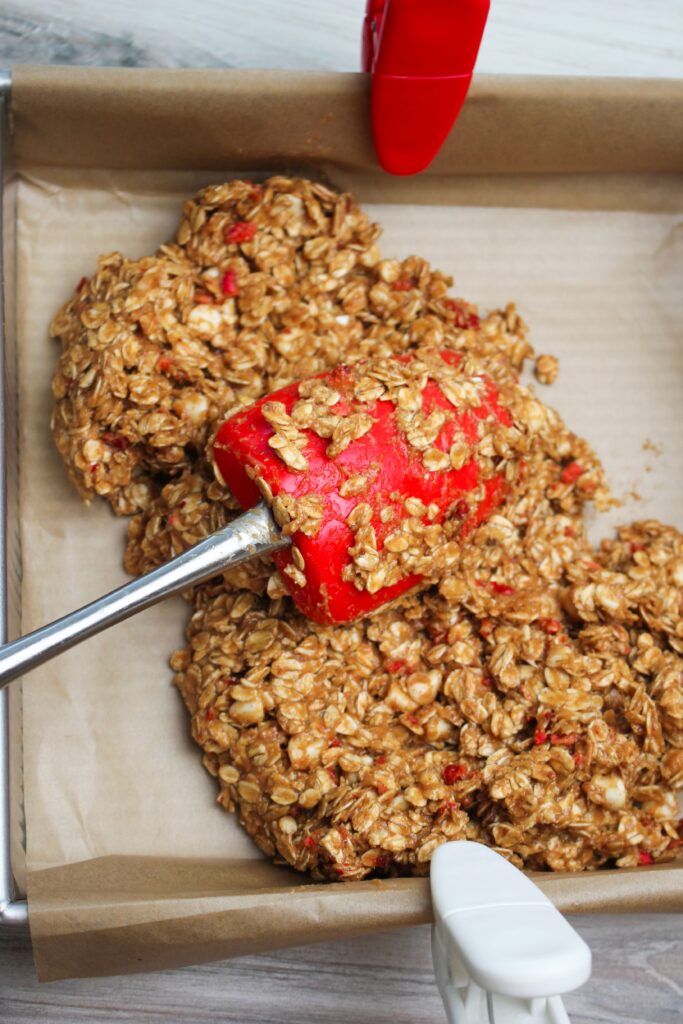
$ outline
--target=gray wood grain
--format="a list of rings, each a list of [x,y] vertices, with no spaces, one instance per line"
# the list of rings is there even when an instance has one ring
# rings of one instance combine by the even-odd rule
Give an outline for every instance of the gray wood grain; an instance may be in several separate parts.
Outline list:
[[[22,62],[165,67],[274,67],[316,69],[359,70],[360,28],[366,0],[165,0],[98,0],[5,0],[0,6],[0,65]],[[478,71],[500,73],[683,76],[683,3],[679,0],[577,0],[494,0],[478,62]]]
[[[310,946],[175,971],[105,979],[90,979],[39,985],[35,979],[27,934],[0,930],[0,1021],[4,1024],[64,1024],[86,1021],[90,1024],[150,1024],[164,1019],[177,1024],[204,1024],[213,1020],[231,1024],[299,1024],[308,1020],[321,1024],[439,1024],[445,1019],[432,974],[428,927],[422,927],[345,941]],[[566,997],[565,1004],[575,1024],[672,1024],[683,1019],[683,915],[583,916],[571,920],[593,950],[594,970],[588,985]]]

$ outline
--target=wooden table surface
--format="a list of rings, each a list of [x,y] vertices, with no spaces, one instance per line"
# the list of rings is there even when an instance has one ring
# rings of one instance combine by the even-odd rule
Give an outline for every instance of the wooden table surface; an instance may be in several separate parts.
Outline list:
[[[169,972],[39,986],[35,979],[27,932],[0,930],[0,1023],[34,1024],[171,1021],[175,1024],[200,1024],[212,1020],[245,1024],[283,1024],[311,1020],[319,1024],[431,1024],[445,1019],[432,976],[428,928],[424,927]],[[5,0],[0,11],[0,67],[22,62],[157,66],[286,67],[357,70],[362,0],[119,0]],[[477,69],[484,72],[660,76],[683,77],[683,0],[572,0],[495,0]],[[683,915],[600,916],[575,917],[573,923],[594,951],[594,972],[588,984],[565,1000],[575,1023],[670,1024],[683,1019]]]

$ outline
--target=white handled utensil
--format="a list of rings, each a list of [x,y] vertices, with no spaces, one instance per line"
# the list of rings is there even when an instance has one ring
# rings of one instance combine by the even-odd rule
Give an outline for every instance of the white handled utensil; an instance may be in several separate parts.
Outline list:
[[[584,984],[591,974],[591,950],[539,888],[525,875],[492,849],[475,842],[461,841],[439,846],[431,862],[431,888],[435,921],[431,940],[435,975],[450,1024],[570,1024],[560,995]]]

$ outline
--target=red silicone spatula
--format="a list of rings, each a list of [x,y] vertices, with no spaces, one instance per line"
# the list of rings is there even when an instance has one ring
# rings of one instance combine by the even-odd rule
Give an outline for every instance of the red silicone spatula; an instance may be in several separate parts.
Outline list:
[[[466,98],[488,14],[490,0],[368,0],[363,27],[362,69],[371,73],[371,114],[373,135],[379,162],[386,171],[398,175],[415,174],[427,167],[437,154],[449,133]]]
[[[406,521],[430,543],[428,530],[446,521],[459,541],[502,499],[504,484],[501,474],[482,479],[476,454],[484,423],[509,427],[511,420],[494,384],[484,376],[468,377],[459,369],[461,358],[457,353],[432,351],[339,368],[312,381],[292,384],[234,415],[219,429],[214,446],[216,467],[243,507],[251,510],[163,566],[80,609],[0,649],[0,686],[88,637],[167,597],[258,555],[272,553],[292,598],[303,614],[320,623],[343,623],[365,615],[421,582],[419,573],[402,570],[401,556],[393,558],[383,586],[383,555],[397,544]],[[277,512],[278,507],[315,509],[315,516],[299,524],[295,512],[289,521],[298,529],[280,531],[262,494]],[[373,543],[358,556],[360,536]],[[369,570],[359,583],[353,568]]]

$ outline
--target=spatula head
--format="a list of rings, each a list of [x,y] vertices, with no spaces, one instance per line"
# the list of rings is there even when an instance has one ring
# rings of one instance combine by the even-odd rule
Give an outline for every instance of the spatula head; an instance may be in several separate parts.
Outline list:
[[[219,430],[214,443],[214,460],[219,473],[246,510],[264,495],[283,531],[292,535],[292,546],[274,555],[285,586],[302,612],[318,623],[342,623],[364,616],[422,582],[421,568],[433,567],[435,551],[447,561],[456,545],[501,502],[506,489],[502,472],[491,471],[492,459],[483,473],[480,454],[485,438],[503,433],[512,421],[495,385],[486,376],[465,371],[461,355],[450,351],[427,350],[416,354],[342,366],[318,378],[289,385],[230,417]]]

